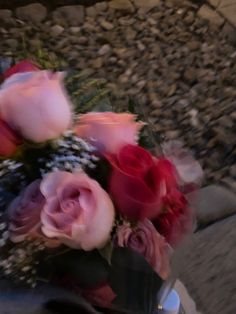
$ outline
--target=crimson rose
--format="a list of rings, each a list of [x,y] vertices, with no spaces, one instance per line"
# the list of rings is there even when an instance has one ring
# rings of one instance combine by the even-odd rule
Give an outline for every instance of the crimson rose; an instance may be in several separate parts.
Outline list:
[[[117,155],[108,155],[107,157],[113,167],[111,175],[109,188],[115,204],[120,213],[130,219],[137,220],[141,220],[147,218],[155,218],[160,212],[162,199],[171,186],[176,185],[174,169],[169,161],[164,159],[159,160],[154,157],[147,151],[141,147],[136,145],[126,145],[121,148]]]
[[[164,236],[169,244],[173,247],[175,247],[182,241],[184,236],[192,231],[193,227],[193,212],[188,203],[185,197],[181,192],[176,189],[172,189],[163,199],[163,211],[153,222],[158,232]]]

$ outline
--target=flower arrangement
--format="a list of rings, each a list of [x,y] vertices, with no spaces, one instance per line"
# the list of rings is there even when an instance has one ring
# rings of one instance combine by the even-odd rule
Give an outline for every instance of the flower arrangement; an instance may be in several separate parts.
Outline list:
[[[167,155],[155,156],[140,143],[141,134],[146,125],[131,113],[100,112],[95,111],[79,114],[79,106],[76,111],[63,84],[64,73],[38,69],[37,65],[25,60],[12,67],[4,73],[4,80],[0,88],[0,210],[0,272],[15,281],[34,287],[42,280],[62,285],[81,295],[97,307],[118,308],[136,313],[152,313],[156,302],[155,298],[164,281],[169,278],[171,269],[170,262],[172,252],[187,233],[191,231],[193,214],[183,193],[185,188],[194,185],[201,175],[198,164],[188,155],[180,145],[173,155],[173,145],[162,147]],[[183,170],[183,165],[187,165],[187,172]],[[195,176],[191,164],[197,170]]]

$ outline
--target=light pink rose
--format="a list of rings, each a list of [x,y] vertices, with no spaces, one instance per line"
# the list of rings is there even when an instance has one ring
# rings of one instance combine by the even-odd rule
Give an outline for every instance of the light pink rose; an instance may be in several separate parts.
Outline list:
[[[150,221],[146,219],[145,221],[139,222],[136,227],[132,228],[129,223],[125,223],[121,226],[118,227],[117,236],[117,242],[118,246],[123,247],[128,247],[141,254],[149,263],[164,281],[169,276],[170,272],[170,254],[171,250],[170,247],[162,236],[157,232],[155,228]]]
[[[97,147],[100,152],[105,153],[103,152],[116,153],[124,144],[136,144],[139,130],[142,128],[143,124],[142,122],[136,122],[135,120],[136,116],[132,114],[126,113],[102,112],[103,113],[96,112],[92,112],[80,116],[78,123],[75,130],[77,135],[82,138],[88,141],[92,144]]]
[[[185,192],[189,192],[195,189],[200,186],[203,180],[204,175],[203,170],[199,162],[192,156],[191,152],[184,148],[184,144],[180,141],[176,140],[172,140],[164,143],[163,146],[163,151],[166,157],[173,163],[176,168],[180,185],[183,187]]]
[[[3,120],[7,122],[12,129],[19,133],[22,137],[35,142],[43,142],[57,137],[69,127],[71,122],[71,114],[70,103],[62,85],[63,73],[59,72],[55,73],[48,71],[37,71],[35,72],[27,72],[14,74],[3,83],[0,90],[0,114]]]
[[[83,172],[72,173],[61,171],[48,174],[43,180],[41,186],[41,191],[46,199],[46,204],[43,209],[41,216],[42,224],[42,231],[47,237],[57,239],[66,245],[73,248],[87,250],[85,251],[103,247],[109,238],[114,219],[114,208],[111,200],[109,196],[96,181],[90,178]]]
[[[8,209],[9,225],[10,239],[14,242],[20,242],[24,240],[28,236],[37,235],[39,231],[40,227],[40,219],[41,211],[45,203],[45,200],[39,188],[41,180],[36,180],[29,185],[17,198],[13,200]]]

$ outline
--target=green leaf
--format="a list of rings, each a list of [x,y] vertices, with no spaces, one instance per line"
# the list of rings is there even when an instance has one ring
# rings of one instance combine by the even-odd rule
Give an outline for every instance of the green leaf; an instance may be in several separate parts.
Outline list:
[[[139,314],[148,313],[152,313],[156,304],[156,296],[163,283],[163,281],[156,273],[144,258],[139,254],[127,248],[115,248],[112,257],[112,265],[109,274],[109,283],[112,289],[117,296],[114,302],[117,306],[129,311]]]
[[[114,249],[112,241],[109,241],[105,246],[105,247],[99,250],[100,255],[107,261],[110,266],[111,264],[111,262],[113,250]]]
[[[65,276],[70,278],[81,287],[87,287],[96,286],[100,284],[107,281],[108,271],[109,266],[105,259],[101,256],[97,250],[87,252],[80,250],[72,250],[64,254],[53,256],[45,261],[44,262],[41,268],[41,276],[48,276],[54,278],[62,278]]]

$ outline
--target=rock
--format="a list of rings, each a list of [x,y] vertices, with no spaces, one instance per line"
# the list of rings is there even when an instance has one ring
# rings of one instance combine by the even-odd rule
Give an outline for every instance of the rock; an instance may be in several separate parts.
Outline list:
[[[192,51],[194,51],[200,49],[201,45],[201,43],[195,40],[191,40],[193,41],[187,42],[187,47]]]
[[[225,188],[221,186],[213,185],[201,189],[197,192],[192,193],[188,194],[188,198],[191,202],[192,207],[196,210],[197,220],[199,225],[205,225],[216,221],[220,219],[223,219],[233,214],[236,214],[236,194]]]
[[[221,0],[209,0],[209,2],[212,6],[217,7],[218,7],[219,3],[220,5]]]
[[[47,9],[42,4],[38,3],[33,3],[16,9],[16,15],[20,20],[31,21],[37,23],[39,23],[46,19],[47,13]]]
[[[134,4],[136,7],[136,8],[140,9],[144,9],[146,13],[150,10],[154,8],[160,4],[160,0],[134,0]]]
[[[51,27],[51,32],[52,36],[58,37],[56,36],[60,35],[64,30],[64,27],[63,27],[59,25],[53,25],[55,26]]]
[[[202,6],[197,13],[198,16],[204,19],[209,21],[211,23],[217,26],[221,26],[224,22],[224,19],[214,10],[207,5],[202,5]]]
[[[196,79],[196,69],[194,68],[189,68],[187,69],[186,69],[184,73],[184,77],[187,81],[194,82]]]
[[[227,23],[226,23],[223,28],[222,33],[223,31],[223,34],[230,44],[234,45],[235,47],[236,45],[236,29]]]
[[[110,9],[113,10],[121,11],[125,12],[130,13],[134,12],[135,9],[131,2],[128,0],[113,0],[108,3]]]
[[[130,27],[127,27],[125,34],[125,36],[128,42],[134,40],[137,34],[137,32]]]
[[[103,29],[108,30],[112,30],[114,27],[115,26],[111,23],[105,20],[103,20],[100,22],[100,26],[101,25]]]
[[[69,28],[69,30],[72,34],[76,34],[80,32],[81,28],[77,26],[73,26]]]
[[[97,12],[94,6],[90,6],[92,7],[87,7],[85,11],[87,16],[90,17],[95,17],[97,14]]]
[[[18,45],[18,41],[15,39],[11,38],[9,39],[8,39],[5,41],[8,46],[12,49],[16,49]]]
[[[219,5],[218,10],[235,28],[236,26],[236,3],[233,1],[232,1],[227,5],[226,3],[225,6],[222,2],[222,5]]]
[[[98,55],[102,56],[108,54],[111,50],[111,46],[108,44],[103,45],[100,49],[99,48]]]
[[[98,69],[102,67],[103,61],[101,57],[100,57],[96,59],[91,62],[91,64],[93,68]]]
[[[84,45],[88,43],[89,39],[88,38],[84,36],[80,36],[77,41],[78,41],[78,44]]]
[[[95,4],[96,11],[99,12],[97,13],[103,12],[107,10],[108,6],[107,2],[99,2]]]
[[[73,5],[69,6],[65,6],[57,8],[53,13],[53,17],[60,25],[60,20],[65,20],[69,25],[76,26],[82,24],[84,21],[84,7],[80,5]]]
[[[10,19],[12,16],[12,12],[11,10],[1,9],[0,12],[0,20],[4,21]]]

